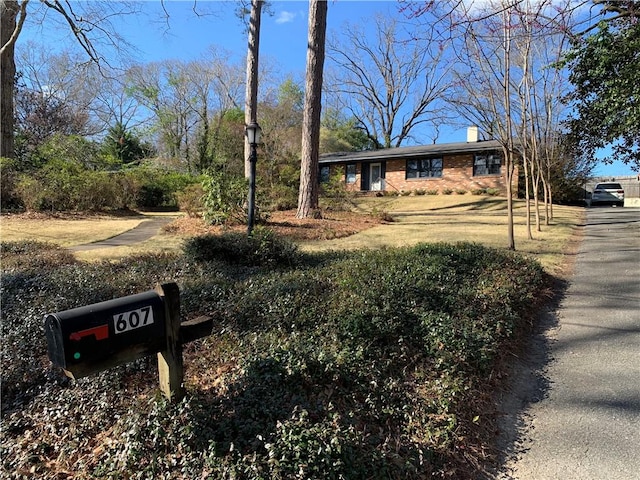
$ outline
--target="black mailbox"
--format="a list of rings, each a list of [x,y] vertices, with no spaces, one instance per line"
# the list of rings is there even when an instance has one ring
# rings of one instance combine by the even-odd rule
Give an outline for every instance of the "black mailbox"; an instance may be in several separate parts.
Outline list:
[[[49,357],[53,364],[63,368],[66,374],[74,378],[79,378],[164,350],[167,344],[166,329],[166,317],[164,299],[155,291],[146,292],[52,314],[45,315],[44,324]]]

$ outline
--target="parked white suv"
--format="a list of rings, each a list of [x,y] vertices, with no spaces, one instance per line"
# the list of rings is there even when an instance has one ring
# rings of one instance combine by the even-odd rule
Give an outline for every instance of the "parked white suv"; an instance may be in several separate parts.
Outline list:
[[[624,204],[624,190],[620,183],[610,182],[596,184],[591,195],[591,205],[600,204],[609,204],[623,206]]]

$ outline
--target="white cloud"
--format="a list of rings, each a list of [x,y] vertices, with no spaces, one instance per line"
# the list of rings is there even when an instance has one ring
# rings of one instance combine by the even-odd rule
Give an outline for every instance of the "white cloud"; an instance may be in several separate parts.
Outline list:
[[[295,19],[296,15],[294,12],[282,11],[278,16],[275,21],[278,24],[290,23],[291,22]]]

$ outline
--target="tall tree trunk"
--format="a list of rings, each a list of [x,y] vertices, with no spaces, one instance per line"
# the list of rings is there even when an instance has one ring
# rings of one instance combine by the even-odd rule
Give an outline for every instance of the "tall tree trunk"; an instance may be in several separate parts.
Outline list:
[[[514,154],[510,92],[511,76],[510,78],[511,58],[511,8],[507,8],[503,13],[504,23],[503,30],[504,76],[504,108],[506,116],[505,120],[506,128],[506,138],[507,146],[505,154],[505,162],[507,185],[506,183],[507,205],[508,250],[515,250],[514,220],[513,211],[513,181],[515,169]]]
[[[325,50],[326,25],[328,5],[326,0],[309,0],[309,20],[308,41],[302,133],[301,164],[301,171],[297,218],[308,218],[314,216],[318,209],[319,185],[318,179],[321,108],[321,99]]]
[[[530,138],[528,129],[530,121],[533,122],[532,106],[529,81],[530,40],[530,36],[524,36],[525,45],[521,54],[522,58],[522,79],[518,89],[521,104],[522,128],[521,134],[522,150],[522,161],[525,179],[526,232],[529,240],[533,239],[531,227],[531,175],[533,171],[533,165],[535,152],[532,146],[533,139]]]
[[[0,46],[2,50],[0,58],[0,157],[14,158],[14,100],[16,68],[15,63],[15,34],[18,24],[16,20],[21,6],[15,1],[3,1],[0,5]]]
[[[203,95],[202,99],[203,103],[200,116],[202,123],[202,129],[199,134],[198,145],[198,158],[197,173],[202,174],[209,166],[210,162],[208,157],[210,136],[210,123],[208,113],[208,103],[206,95]]]
[[[259,52],[259,45],[261,18],[261,13],[264,1],[262,0],[251,0],[251,8],[248,39],[248,48],[246,78],[245,111],[245,124],[257,123],[257,107]],[[250,160],[251,148],[246,137],[244,143],[245,173],[245,178],[249,178],[251,165]]]

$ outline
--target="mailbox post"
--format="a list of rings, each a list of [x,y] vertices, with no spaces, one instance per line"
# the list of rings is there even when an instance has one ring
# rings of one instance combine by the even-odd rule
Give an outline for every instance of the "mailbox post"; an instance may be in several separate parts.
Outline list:
[[[178,286],[173,282],[156,286],[155,290],[56,313],[44,315],[44,324],[49,359],[57,366],[62,368],[67,376],[77,379],[153,354],[157,352],[160,389],[169,400],[180,400],[183,395],[183,367],[182,344],[211,334],[212,318],[203,317],[180,324],[180,294]]]
[[[166,324],[165,336],[166,338],[165,348],[157,353],[158,359],[158,367],[160,388],[163,393],[169,400],[182,398],[183,394],[183,370],[182,343],[180,337],[180,305],[179,290],[176,283],[157,285],[156,291],[164,300],[165,316],[170,319]]]

